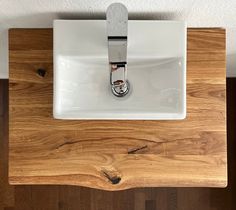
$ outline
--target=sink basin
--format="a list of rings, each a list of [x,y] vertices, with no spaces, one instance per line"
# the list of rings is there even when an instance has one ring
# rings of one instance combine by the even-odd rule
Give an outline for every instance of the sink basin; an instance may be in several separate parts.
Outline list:
[[[169,120],[184,119],[186,115],[186,23],[179,21],[144,21],[128,20],[127,77],[130,84],[130,91],[125,97],[119,98],[112,94],[110,84],[110,75],[108,61],[108,53],[106,29],[106,20],[54,20],[54,73],[53,112],[54,118],[61,119],[115,119],[130,120],[134,119],[153,120]]]

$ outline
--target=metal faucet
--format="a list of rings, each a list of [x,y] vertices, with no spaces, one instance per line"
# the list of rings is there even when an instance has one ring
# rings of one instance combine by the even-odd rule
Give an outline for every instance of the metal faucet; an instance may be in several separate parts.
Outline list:
[[[128,23],[128,10],[123,4],[119,3],[112,3],[108,8],[106,12],[107,26],[108,48],[108,55],[110,71],[110,81],[112,92],[116,97],[122,97],[126,95],[129,91],[130,87],[129,83],[127,79],[127,45]]]

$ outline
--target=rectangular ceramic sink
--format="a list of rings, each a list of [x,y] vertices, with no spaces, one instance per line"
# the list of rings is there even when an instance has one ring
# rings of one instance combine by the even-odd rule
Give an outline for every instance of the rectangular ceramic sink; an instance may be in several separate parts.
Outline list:
[[[56,20],[54,23],[54,91],[53,114],[56,119],[124,119],[129,120],[136,119],[167,120],[184,119],[186,115],[186,23],[179,21],[128,21],[127,75],[130,85],[130,93],[121,99],[112,94],[110,86],[110,72],[108,62],[108,53],[106,27],[106,20]]]

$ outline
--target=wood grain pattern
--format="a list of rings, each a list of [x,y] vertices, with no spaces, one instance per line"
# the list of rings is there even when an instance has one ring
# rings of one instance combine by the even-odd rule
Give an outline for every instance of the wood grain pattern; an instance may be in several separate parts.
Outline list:
[[[10,129],[9,180],[11,184],[60,184],[77,185],[110,190],[117,190],[135,187],[160,186],[194,186],[223,187],[227,185],[226,119],[225,96],[226,85],[225,78],[225,29],[188,29],[187,98],[187,119],[179,121],[72,121],[56,120],[52,118],[52,29],[13,29],[9,31],[10,84],[10,95],[9,99],[10,117]],[[39,68],[45,70],[45,75],[41,76],[38,72]],[[152,206],[152,203],[146,204]]]

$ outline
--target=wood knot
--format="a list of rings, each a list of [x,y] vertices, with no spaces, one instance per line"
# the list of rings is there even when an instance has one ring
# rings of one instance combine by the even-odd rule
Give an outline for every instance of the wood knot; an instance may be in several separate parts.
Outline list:
[[[46,71],[45,69],[40,68],[38,69],[37,70],[37,75],[42,78],[44,78],[45,77],[47,72]]]
[[[102,170],[102,173],[108,180],[110,182],[114,185],[119,183],[121,181],[121,177],[116,173],[118,172],[112,171]]]

